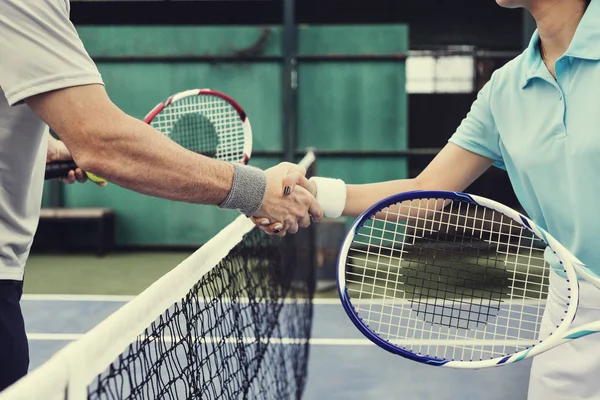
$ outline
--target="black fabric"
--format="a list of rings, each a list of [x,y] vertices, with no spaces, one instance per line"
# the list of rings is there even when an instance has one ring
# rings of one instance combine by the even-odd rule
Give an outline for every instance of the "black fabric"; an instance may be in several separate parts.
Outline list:
[[[0,280],[0,391],[13,384],[27,373],[29,365],[29,351],[23,316],[19,302],[21,298],[23,287],[23,281],[4,280]]]

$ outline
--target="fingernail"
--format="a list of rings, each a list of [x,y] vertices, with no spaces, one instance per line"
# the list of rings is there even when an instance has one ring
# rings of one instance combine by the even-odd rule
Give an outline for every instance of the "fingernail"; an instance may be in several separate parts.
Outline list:
[[[276,227],[275,227],[274,231],[275,233],[279,233],[282,229],[282,226],[278,226]]]
[[[270,224],[270,221],[268,220],[263,220],[261,223],[262,226],[266,226]]]
[[[284,195],[289,195],[291,191],[291,187],[289,186],[285,186],[284,191]]]

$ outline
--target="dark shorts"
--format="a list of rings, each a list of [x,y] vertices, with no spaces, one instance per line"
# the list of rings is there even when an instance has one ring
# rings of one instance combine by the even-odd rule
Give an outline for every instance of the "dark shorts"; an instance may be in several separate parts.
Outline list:
[[[0,391],[14,383],[26,374],[29,366],[29,352],[23,317],[19,303],[21,298],[23,286],[23,282],[19,281],[5,280],[0,280]]]

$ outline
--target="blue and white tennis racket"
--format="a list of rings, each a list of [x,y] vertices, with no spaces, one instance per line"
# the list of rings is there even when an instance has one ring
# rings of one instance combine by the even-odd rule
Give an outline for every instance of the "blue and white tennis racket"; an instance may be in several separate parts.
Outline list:
[[[571,324],[576,315],[579,297],[577,274],[600,289],[600,278],[587,268],[559,242],[529,219],[516,211],[497,202],[477,196],[454,192],[418,191],[399,194],[379,202],[364,213],[355,221],[342,246],[338,266],[338,288],[343,307],[354,324],[368,339],[389,352],[430,365],[472,369],[504,365],[535,356],[571,340],[600,331],[600,321],[573,328]],[[569,301],[564,303],[564,317],[549,335],[540,336],[540,327],[551,273],[563,280],[570,293]]]

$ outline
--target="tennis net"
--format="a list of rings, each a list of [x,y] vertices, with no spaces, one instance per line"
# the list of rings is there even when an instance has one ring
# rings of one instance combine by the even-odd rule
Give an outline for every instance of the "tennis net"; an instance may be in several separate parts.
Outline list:
[[[307,376],[308,344],[311,332],[314,283],[312,230],[305,230],[284,239],[269,237],[254,227],[246,217],[240,216],[195,253],[89,332],[57,353],[47,362],[0,395],[1,400],[36,399],[301,399]],[[301,163],[306,167],[315,159],[310,152]]]

